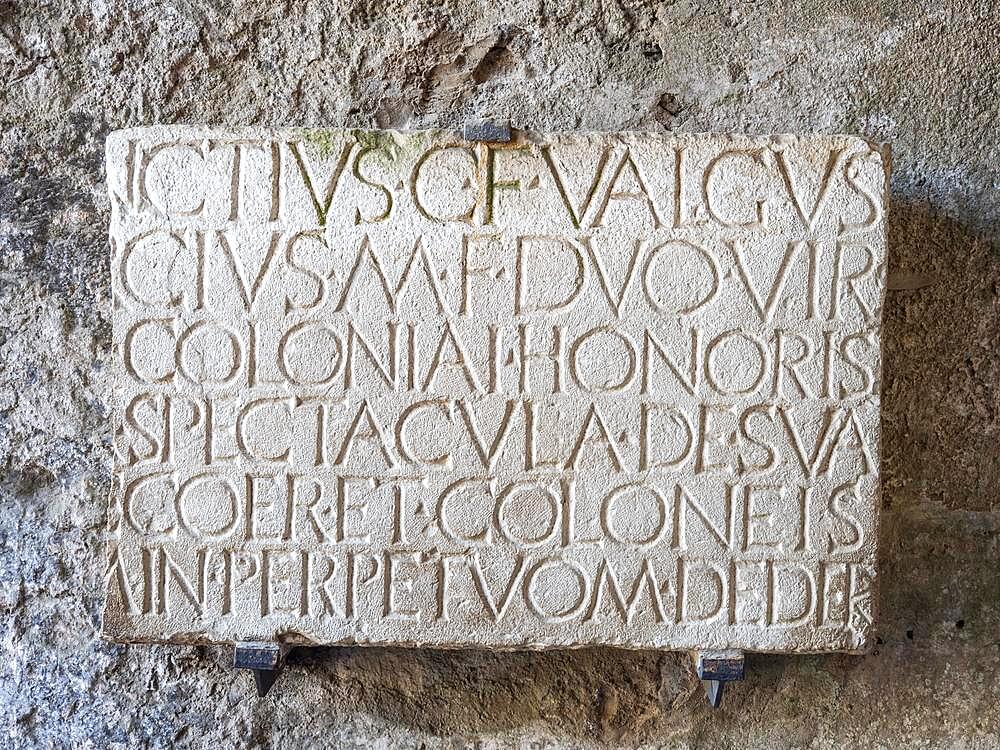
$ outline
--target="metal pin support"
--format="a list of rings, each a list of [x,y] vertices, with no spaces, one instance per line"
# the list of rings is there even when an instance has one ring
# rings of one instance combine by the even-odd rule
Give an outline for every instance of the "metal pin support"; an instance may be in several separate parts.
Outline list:
[[[744,676],[744,652],[737,650],[724,650],[722,651],[699,651],[694,654],[697,675],[703,684],[709,703],[713,708],[717,708],[721,705],[725,683],[731,681],[742,680]]]
[[[290,647],[286,645],[273,642],[238,642],[235,647],[233,663],[234,668],[241,669],[247,669],[252,670],[259,698],[264,697],[277,679],[283,669]]]

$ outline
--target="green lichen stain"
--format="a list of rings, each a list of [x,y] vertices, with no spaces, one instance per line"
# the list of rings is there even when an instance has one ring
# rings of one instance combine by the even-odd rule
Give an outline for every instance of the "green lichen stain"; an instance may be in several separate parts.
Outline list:
[[[428,148],[434,139],[430,132],[405,133],[398,131],[356,129],[347,130],[328,129],[302,129],[300,133],[302,140],[311,146],[319,157],[324,160],[340,155],[342,147],[352,139],[359,145],[360,151],[366,154],[365,160],[375,162],[386,168],[407,160],[414,161]]]
[[[336,150],[336,146],[340,143],[340,138],[345,132],[333,129],[303,129],[301,132],[302,139],[314,147],[322,158],[329,158]]]
[[[416,161],[429,145],[430,138],[427,133],[404,133],[397,131],[371,130],[359,130],[351,131],[356,141],[368,155],[366,159],[379,164],[384,167],[389,168],[396,164]]]
[[[363,148],[367,150],[380,150],[390,152],[397,148],[397,142],[392,133],[387,131],[358,129],[351,132],[356,142]]]

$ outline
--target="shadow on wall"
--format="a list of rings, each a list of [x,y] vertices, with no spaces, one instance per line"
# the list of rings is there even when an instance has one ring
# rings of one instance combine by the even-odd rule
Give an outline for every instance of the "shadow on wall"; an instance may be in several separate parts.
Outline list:
[[[709,710],[687,654],[593,648],[550,652],[505,653],[367,648],[318,648],[293,652],[291,669],[255,711],[256,728],[265,735],[274,722],[306,721],[336,709],[367,714],[429,734],[475,736],[524,728],[573,741],[632,743],[683,734],[689,743],[702,737],[709,746],[740,745],[748,721],[780,733],[781,745],[808,744],[817,733],[816,710],[851,708],[851,725],[887,738],[899,733],[899,717],[939,705],[935,685],[959,682],[953,693],[975,717],[978,705],[989,711],[988,690],[962,695],[963,685],[981,672],[981,649],[992,647],[1000,620],[1000,513],[1000,424],[998,390],[1000,382],[1000,245],[974,235],[927,205],[896,201],[890,211],[889,290],[884,311],[882,514],[880,532],[881,583],[878,644],[870,656],[751,656],[747,681],[730,689],[720,712]]]

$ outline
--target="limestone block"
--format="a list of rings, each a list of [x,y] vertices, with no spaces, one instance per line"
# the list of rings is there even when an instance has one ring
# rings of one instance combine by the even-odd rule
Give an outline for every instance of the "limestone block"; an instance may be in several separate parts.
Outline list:
[[[472,143],[455,133],[152,127],[115,132],[107,141],[115,344],[121,368],[114,400],[116,459],[104,634],[123,641],[344,643],[533,648],[605,644],[639,648],[863,651],[872,634],[879,482],[880,313],[884,291],[887,155],[863,140],[842,136],[784,136],[516,133],[512,143]]]

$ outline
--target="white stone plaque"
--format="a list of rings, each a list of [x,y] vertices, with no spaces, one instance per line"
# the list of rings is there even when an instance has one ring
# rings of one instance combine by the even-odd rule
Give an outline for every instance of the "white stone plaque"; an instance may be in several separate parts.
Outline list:
[[[885,283],[887,155],[856,137],[616,134],[516,134],[512,143],[472,143],[453,133],[152,127],[115,132],[108,140],[114,343],[121,369],[114,398],[116,456],[104,634],[124,641],[344,643],[531,648],[608,644],[638,648],[859,651],[872,637],[879,483],[880,313]]]

